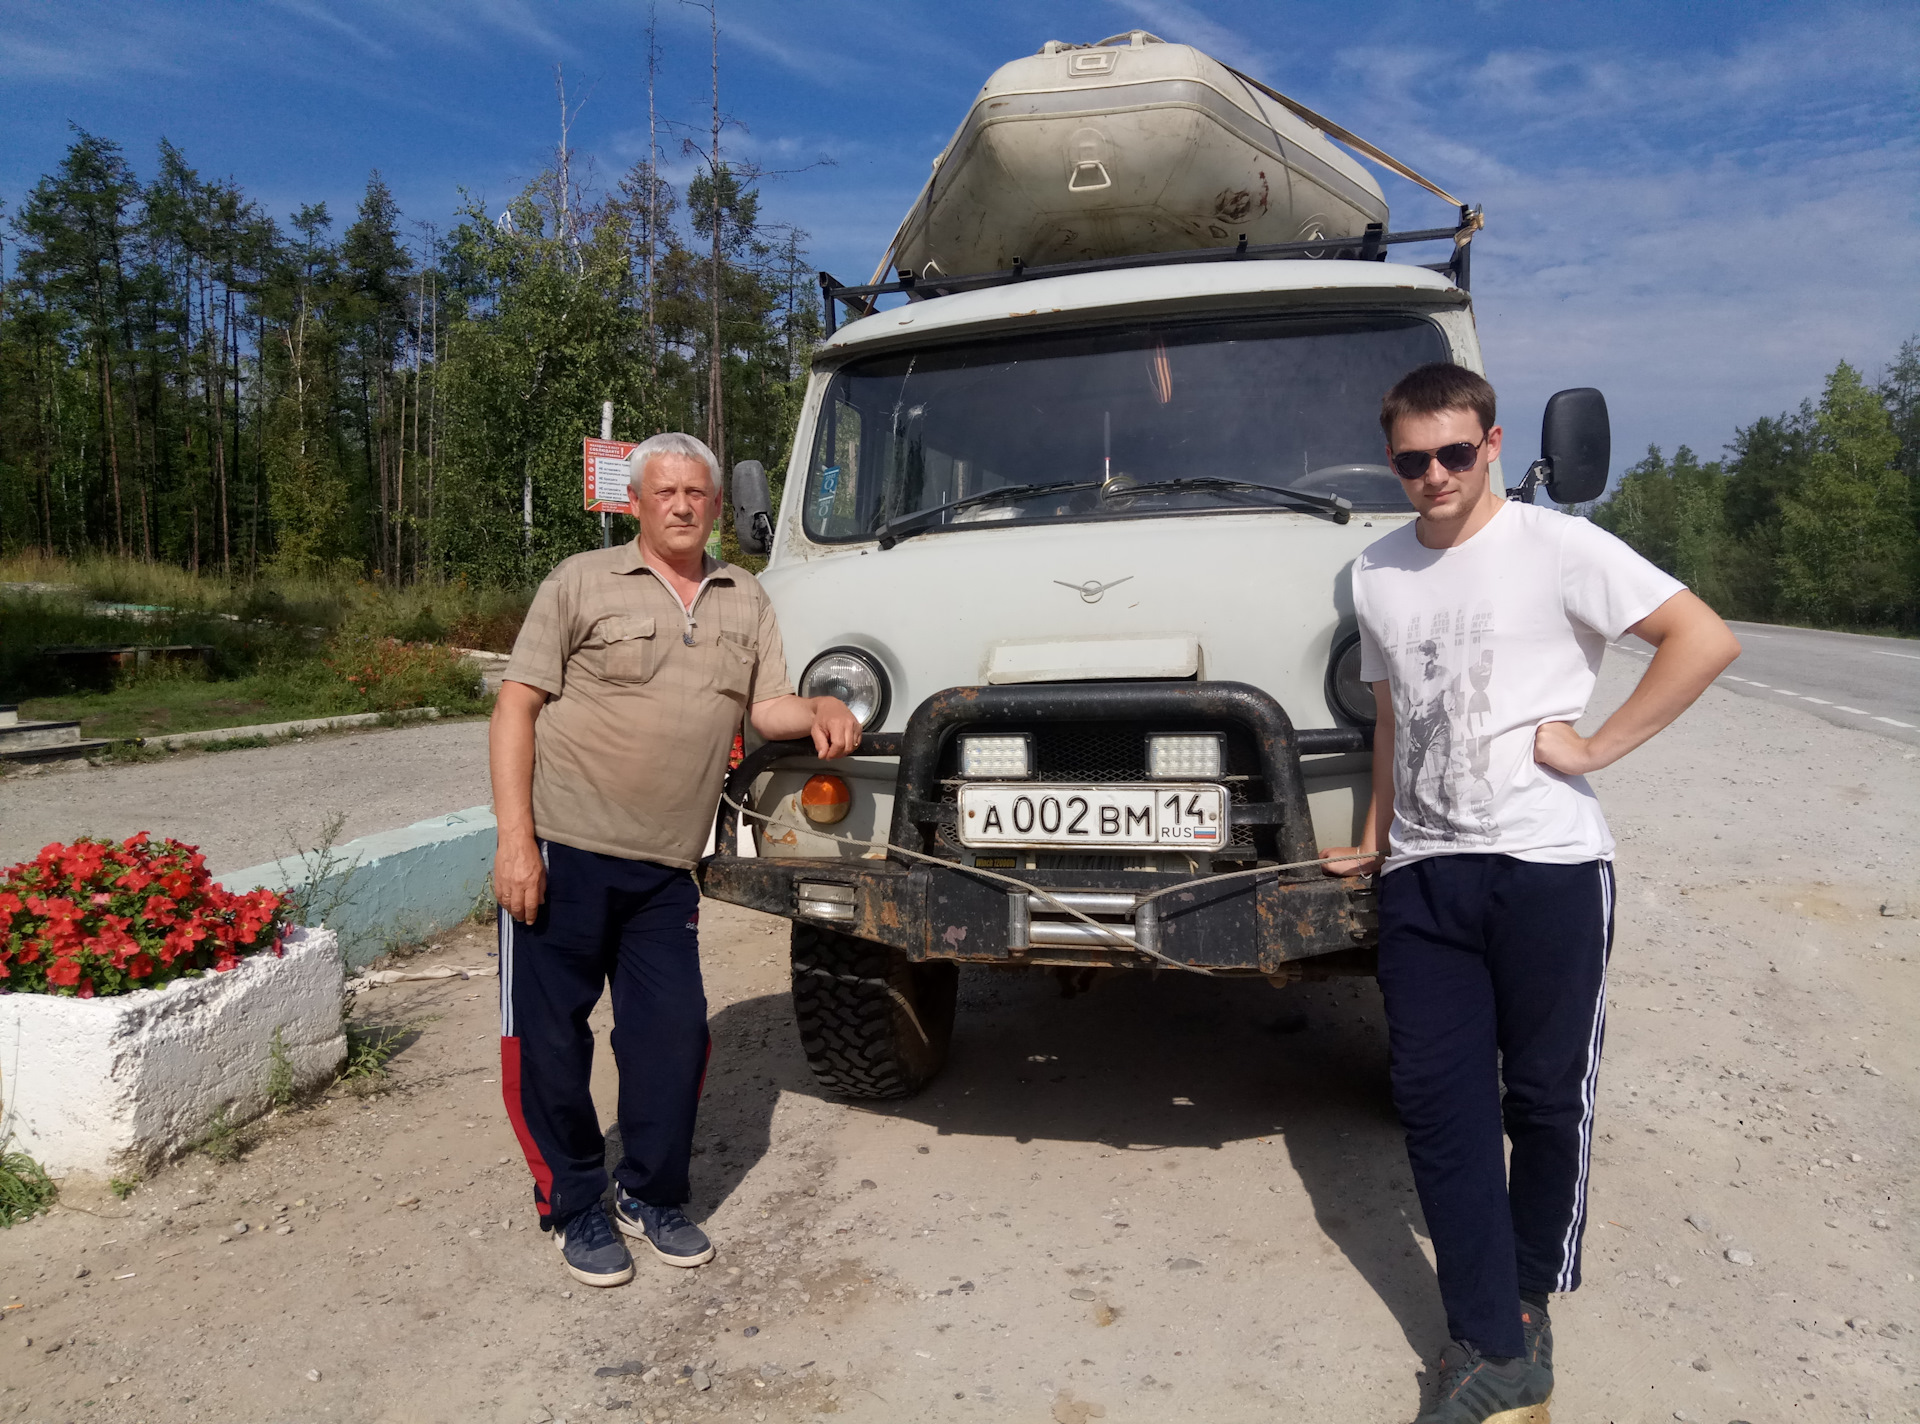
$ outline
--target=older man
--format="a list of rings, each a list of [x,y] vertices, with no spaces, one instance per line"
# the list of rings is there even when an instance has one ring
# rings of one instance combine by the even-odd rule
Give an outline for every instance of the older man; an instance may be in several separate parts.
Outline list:
[[[721,505],[718,461],[699,439],[668,433],[643,442],[630,457],[635,543],[569,557],[540,586],[514,648],[490,728],[490,758],[499,841],[493,877],[499,912],[503,1099],[533,1175],[542,1229],[553,1229],[572,1277],[591,1286],[618,1286],[633,1277],[632,1259],[620,1233],[646,1240],[664,1262],[690,1268],[713,1257],[709,1238],[685,1216],[692,1131],[710,1047],[697,941],[699,895],[691,874],[713,818],[732,740],[744,717],[768,740],[811,736],[822,757],[846,756],[859,743],[860,725],[838,700],[793,695],[773,607],[746,571],[705,557],[704,547]],[[612,1221],[605,1210],[604,1137],[588,1087],[594,1046],[587,1019],[610,981],[621,1144]]]

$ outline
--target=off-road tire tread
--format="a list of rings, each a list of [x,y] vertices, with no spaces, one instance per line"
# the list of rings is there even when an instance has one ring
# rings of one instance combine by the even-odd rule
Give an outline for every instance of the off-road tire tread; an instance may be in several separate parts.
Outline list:
[[[951,1035],[959,966],[949,962],[915,964],[895,949],[796,921],[792,930],[793,1004],[801,1045],[810,1069],[823,1090],[843,1097],[876,1100],[906,1098],[921,1090],[943,1067]],[[895,993],[912,1005],[913,1019],[902,1007]],[[915,1017],[926,1034],[926,1042],[912,1024]]]

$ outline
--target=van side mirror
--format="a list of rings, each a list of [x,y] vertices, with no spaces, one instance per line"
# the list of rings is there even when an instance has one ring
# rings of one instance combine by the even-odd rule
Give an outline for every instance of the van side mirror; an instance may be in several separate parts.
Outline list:
[[[1551,498],[1560,505],[1581,504],[1597,498],[1605,491],[1610,463],[1610,422],[1604,395],[1596,388],[1577,388],[1559,391],[1548,400],[1543,417],[1539,458],[1528,469],[1522,481],[1510,497],[1531,504],[1535,487],[1543,482]]]
[[[768,480],[762,462],[749,460],[736,463],[732,473],[732,501],[734,506],[736,535],[742,549],[750,553],[763,555],[770,552],[773,540]]]

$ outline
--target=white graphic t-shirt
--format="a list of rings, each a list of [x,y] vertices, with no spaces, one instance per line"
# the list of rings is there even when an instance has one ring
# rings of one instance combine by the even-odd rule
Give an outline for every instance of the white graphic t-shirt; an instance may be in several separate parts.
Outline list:
[[[1362,648],[1361,679],[1389,681],[1395,714],[1394,813],[1384,874],[1426,856],[1466,852],[1504,854],[1535,862],[1570,863],[1611,858],[1615,845],[1586,778],[1563,775],[1533,761],[1534,731],[1547,721],[1577,721],[1586,710],[1606,645],[1685,587],[1589,520],[1505,501],[1490,522],[1457,548],[1427,549],[1410,522],[1370,545],[1355,563],[1353,585]]]

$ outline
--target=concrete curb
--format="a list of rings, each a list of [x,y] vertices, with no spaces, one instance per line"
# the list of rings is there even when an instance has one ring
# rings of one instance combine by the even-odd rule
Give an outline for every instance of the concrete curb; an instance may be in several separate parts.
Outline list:
[[[397,943],[418,939],[465,920],[488,889],[496,843],[496,821],[489,806],[477,806],[348,842],[324,852],[312,851],[216,876],[225,887],[237,891],[259,887],[297,891],[309,905],[312,919],[336,932],[348,967],[364,965]]]
[[[374,725],[386,719],[411,720],[436,719],[441,715],[438,709],[429,707],[386,713],[376,712],[156,735],[133,739],[143,746],[171,749],[192,745],[255,738],[270,738]]]

